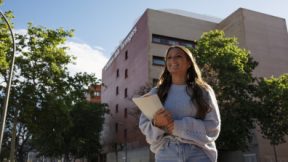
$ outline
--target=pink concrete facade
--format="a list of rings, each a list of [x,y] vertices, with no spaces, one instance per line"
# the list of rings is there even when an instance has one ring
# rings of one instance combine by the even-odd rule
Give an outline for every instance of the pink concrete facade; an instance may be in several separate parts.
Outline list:
[[[145,13],[139,20],[133,28],[128,35],[120,45],[114,54],[111,64],[104,68],[102,72],[102,81],[104,85],[102,88],[102,94],[101,99],[102,103],[108,103],[110,111],[110,115],[108,120],[112,121],[107,129],[110,129],[109,133],[103,136],[111,136],[111,134],[115,137],[114,142],[117,143],[124,143],[125,139],[125,134],[124,130],[127,129],[127,143],[134,145],[143,145],[145,141],[137,126],[138,126],[138,121],[133,117],[129,114],[131,109],[136,106],[131,102],[131,99],[135,94],[139,87],[145,85],[148,81],[148,47],[149,37],[147,23],[147,13]],[[118,127],[115,131],[115,124],[118,123]],[[125,110],[127,114],[125,118]],[[117,86],[118,88],[118,95],[117,92]]]

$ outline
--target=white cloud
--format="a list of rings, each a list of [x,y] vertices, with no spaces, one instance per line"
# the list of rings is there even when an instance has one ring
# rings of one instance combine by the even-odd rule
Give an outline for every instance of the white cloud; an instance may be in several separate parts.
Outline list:
[[[18,34],[23,35],[27,34],[27,29],[13,29],[13,32]]]
[[[101,79],[102,75],[102,69],[105,65],[107,63],[108,59],[104,54],[104,50],[103,48],[98,46],[92,47],[87,44],[83,43],[78,43],[74,41],[67,41],[64,46],[70,47],[67,51],[68,54],[78,57],[74,60],[75,64],[69,64],[68,67],[69,72],[73,75],[77,72],[86,72],[90,74],[93,73],[95,74],[97,78]],[[13,29],[13,32],[19,34],[23,35],[27,34],[27,29]]]
[[[80,72],[95,73],[96,77],[100,79],[101,79],[102,68],[104,67],[108,60],[108,59],[104,54],[102,48],[94,48],[84,43],[78,43],[69,41],[65,43],[65,47],[66,46],[70,48],[67,52],[72,55],[78,57],[75,61],[76,64],[72,64],[68,65],[68,70],[73,74],[77,73],[75,72]]]

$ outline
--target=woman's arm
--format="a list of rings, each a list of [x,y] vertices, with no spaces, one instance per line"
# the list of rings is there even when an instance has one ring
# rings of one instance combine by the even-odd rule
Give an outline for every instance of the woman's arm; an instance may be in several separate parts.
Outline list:
[[[165,132],[165,131],[157,127],[152,124],[152,120],[151,122],[147,117],[146,119],[145,115],[141,114],[139,122],[139,127],[141,131],[145,136],[146,137],[146,141],[150,144],[152,144],[152,143],[157,141],[162,138]]]
[[[207,101],[208,99],[208,102],[211,107],[211,112],[207,113],[204,120],[193,118],[195,117],[185,117],[180,120],[175,120],[174,123],[174,127],[172,133],[174,135],[187,140],[191,140],[201,145],[206,145],[204,144],[210,143],[214,141],[218,138],[220,131],[221,122],[219,110],[216,98],[213,89],[209,86]]]
[[[146,141],[150,144],[157,141],[162,138],[165,132],[165,131],[153,125],[152,121],[150,121],[142,112],[139,121],[139,127],[141,131],[145,136],[146,137]],[[157,88],[152,88],[150,92],[147,95],[157,94]]]

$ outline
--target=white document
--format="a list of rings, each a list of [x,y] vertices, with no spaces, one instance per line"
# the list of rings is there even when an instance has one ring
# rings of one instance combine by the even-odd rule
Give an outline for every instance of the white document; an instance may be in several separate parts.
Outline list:
[[[136,98],[132,98],[133,101],[138,107],[146,117],[150,120],[152,120],[154,115],[158,110],[163,108],[163,106],[157,94],[153,94],[155,95],[146,95],[139,97]]]

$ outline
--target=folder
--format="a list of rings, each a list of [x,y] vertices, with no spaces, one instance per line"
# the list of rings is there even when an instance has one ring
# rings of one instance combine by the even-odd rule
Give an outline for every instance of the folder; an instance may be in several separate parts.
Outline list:
[[[163,109],[163,106],[157,94],[153,94],[155,95],[145,95],[140,97],[134,98],[132,98],[132,100],[142,112],[149,120],[152,120],[154,115],[158,110]]]

